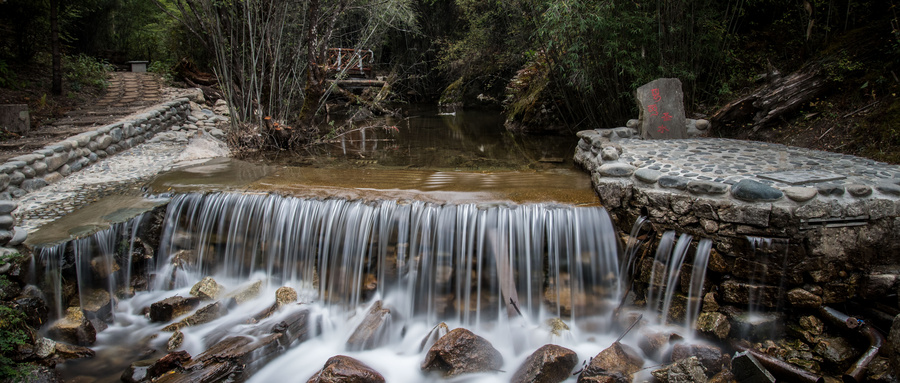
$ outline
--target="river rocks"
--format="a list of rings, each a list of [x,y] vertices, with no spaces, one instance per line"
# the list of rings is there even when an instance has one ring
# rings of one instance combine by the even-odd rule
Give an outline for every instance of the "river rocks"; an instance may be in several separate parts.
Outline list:
[[[728,185],[723,183],[708,181],[689,181],[687,186],[687,190],[694,194],[703,195],[718,195],[723,194],[728,190]]]
[[[233,292],[228,295],[229,298],[233,298],[236,304],[241,304],[257,297],[260,293],[262,285],[262,280],[258,280],[250,284],[239,288]]]
[[[293,288],[284,286],[276,290],[276,302],[279,307],[294,303],[296,303],[298,299],[298,294]]]
[[[681,336],[671,332],[665,331],[657,331],[645,328],[640,331],[640,338],[638,342],[638,346],[644,353],[646,355],[652,358],[656,358],[664,354],[668,349],[670,345],[670,342],[680,340]]]
[[[163,331],[175,331],[185,327],[197,325],[211,322],[227,314],[228,310],[222,302],[215,302],[197,310],[196,312],[178,322],[169,325],[163,328]]]
[[[376,383],[385,382],[384,377],[379,373],[367,365],[351,357],[342,355],[338,355],[328,359],[323,368],[307,381],[307,383]]]
[[[523,363],[515,373],[510,383],[528,383],[532,382],[541,383],[557,383],[566,380],[570,375],[572,370],[578,363],[578,355],[573,351],[563,347],[555,345],[544,345],[531,354]]]
[[[702,333],[713,336],[719,339],[726,339],[731,330],[731,325],[727,318],[724,314],[717,312],[704,312],[699,315],[697,322],[697,329]]]
[[[224,291],[224,286],[220,285],[212,278],[207,276],[193,286],[190,292],[190,295],[198,297],[204,300],[216,300]]]
[[[776,381],[772,375],[754,356],[747,352],[740,352],[735,354],[732,360],[732,369],[736,381],[743,383],[775,383]]]
[[[422,340],[420,344],[419,351],[423,351],[427,348],[429,348],[441,338],[449,332],[449,328],[446,323],[442,322],[434,327]]]
[[[95,319],[106,322],[111,320],[114,304],[113,300],[108,291],[101,289],[91,289],[81,294],[81,306],[85,316],[89,319]]]
[[[176,330],[167,341],[166,346],[166,350],[171,352],[180,349],[184,341],[184,335],[180,330]]]
[[[131,363],[131,364],[123,373],[120,378],[121,381],[127,383],[137,383],[147,381],[151,378],[148,373],[149,368],[150,368],[156,360],[150,359],[146,359]]]
[[[854,358],[857,352],[846,340],[840,337],[830,337],[822,336],[813,351],[818,355],[822,356],[827,362],[835,364],[840,364]]]
[[[422,371],[439,373],[446,377],[450,377],[468,373],[492,371],[500,370],[504,361],[502,355],[485,339],[464,328],[456,328],[438,340],[429,350],[421,367]]]
[[[817,308],[823,305],[823,298],[813,293],[802,288],[790,289],[787,294],[788,302],[795,307],[806,308]]]
[[[367,350],[379,347],[385,343],[389,334],[390,330],[387,326],[390,324],[391,309],[383,308],[381,300],[375,302],[364,319],[351,335],[346,344],[346,348],[352,351]]]
[[[620,381],[631,382],[635,373],[640,370],[644,362],[642,357],[632,348],[619,342],[615,342],[609,347],[601,352],[592,359],[587,367],[583,370],[578,379],[578,383]]]
[[[672,361],[678,361],[693,357],[701,364],[708,375],[714,375],[718,373],[729,366],[730,356],[722,351],[722,349],[714,345],[702,344],[692,344],[680,343],[675,345],[672,351]]]
[[[740,181],[732,187],[732,195],[736,198],[750,202],[754,202],[775,201],[783,197],[783,192],[765,184],[754,180],[745,179]]]
[[[149,311],[149,317],[151,322],[167,322],[192,310],[198,306],[200,302],[200,298],[196,297],[187,297],[175,296],[152,304]]]
[[[689,382],[694,383],[707,383],[708,380],[704,366],[700,362],[698,358],[693,356],[687,358],[681,359],[674,363],[665,367],[665,368],[652,371],[652,375],[662,383],[685,383]]]
[[[69,307],[66,312],[66,316],[52,325],[49,331],[50,336],[62,341],[73,344],[82,345],[90,345],[94,343],[96,339],[96,331],[93,325],[83,314],[80,307]]]

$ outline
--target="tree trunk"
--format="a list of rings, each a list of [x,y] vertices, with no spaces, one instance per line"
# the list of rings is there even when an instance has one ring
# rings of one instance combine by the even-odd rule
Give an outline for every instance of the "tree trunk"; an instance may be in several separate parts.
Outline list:
[[[308,20],[307,39],[307,56],[308,60],[307,71],[307,83],[305,89],[304,101],[300,116],[301,124],[308,126],[313,125],[319,102],[324,93],[325,70],[320,66],[317,42],[318,30],[317,24],[320,0],[311,0],[309,4],[307,20]]]
[[[52,79],[51,92],[55,95],[62,95],[62,90],[61,56],[59,37],[59,24],[58,20],[59,8],[59,0],[50,0],[50,18],[52,54]]]

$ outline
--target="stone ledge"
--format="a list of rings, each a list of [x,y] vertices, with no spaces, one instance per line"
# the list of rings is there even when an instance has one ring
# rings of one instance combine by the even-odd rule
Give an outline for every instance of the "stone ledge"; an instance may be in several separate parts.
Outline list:
[[[159,104],[150,111],[129,117],[125,120],[99,127],[93,131],[85,132],[49,145],[32,153],[15,157],[0,165],[0,201],[21,197],[29,192],[50,184],[99,160],[129,148],[152,137],[157,133],[184,122],[190,114],[190,102],[186,97]]]

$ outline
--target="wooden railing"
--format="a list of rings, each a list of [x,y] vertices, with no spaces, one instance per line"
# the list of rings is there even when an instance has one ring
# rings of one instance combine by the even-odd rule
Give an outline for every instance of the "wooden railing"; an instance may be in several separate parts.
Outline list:
[[[356,77],[371,78],[374,61],[374,55],[372,51],[367,49],[333,48],[329,48],[327,54],[327,62],[326,67],[330,75],[339,73],[343,73],[351,77]]]

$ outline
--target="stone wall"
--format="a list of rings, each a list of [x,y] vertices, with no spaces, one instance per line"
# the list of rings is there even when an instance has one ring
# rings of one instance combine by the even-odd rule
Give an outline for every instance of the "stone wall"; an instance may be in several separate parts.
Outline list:
[[[189,99],[181,98],[157,106],[148,112],[137,115],[127,120],[100,127],[95,130],[82,133],[28,154],[15,157],[0,165],[0,199],[17,198],[52,183],[97,161],[137,145],[149,139],[156,133],[185,122],[190,114]]]
[[[627,156],[637,142],[646,147],[651,140],[638,140],[635,129],[623,128],[581,131],[574,161],[591,173],[593,185],[603,204],[610,212],[620,228],[630,227],[639,216],[646,216],[657,232],[671,230],[712,239],[716,245],[710,267],[714,279],[719,285],[720,298],[727,303],[747,303],[747,294],[772,298],[761,305],[774,307],[776,300],[787,300],[792,306],[805,307],[844,302],[856,297],[883,301],[897,292],[900,285],[900,202],[896,174],[873,179],[872,184],[845,184],[825,183],[804,187],[790,187],[748,177],[711,178],[701,174],[672,171],[665,173],[651,169],[653,151],[644,149],[648,156]],[[752,237],[769,238],[769,250],[762,252],[753,244]],[[670,140],[686,146],[685,153],[699,140]],[[872,169],[898,170],[886,164],[873,164]],[[779,146],[759,155],[779,155]],[[864,182],[857,178],[849,177],[847,182]],[[667,150],[662,141],[657,141],[661,150]],[[734,145],[757,145],[749,142]],[[894,296],[891,306],[898,305]],[[728,144],[710,139],[715,144]]]

